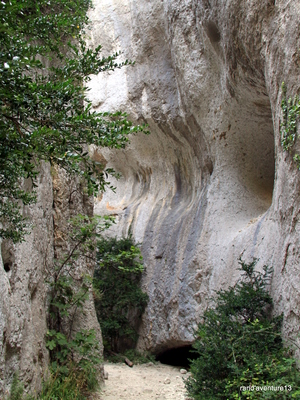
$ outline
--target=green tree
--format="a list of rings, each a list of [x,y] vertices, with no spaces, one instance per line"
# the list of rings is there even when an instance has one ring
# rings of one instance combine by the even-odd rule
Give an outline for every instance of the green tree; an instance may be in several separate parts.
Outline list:
[[[205,313],[196,333],[196,339],[194,347],[197,358],[191,362],[191,376],[185,383],[190,396],[195,400],[214,399],[275,399],[284,399],[297,398],[300,394],[299,388],[300,376],[293,359],[288,356],[287,351],[283,346],[281,335],[281,317],[271,317],[272,299],[267,289],[272,270],[266,266],[263,273],[255,271],[256,259],[248,264],[240,260],[242,278],[235,286],[228,289],[218,291],[215,301],[215,307],[208,309]],[[258,391],[249,389],[250,387],[274,385],[274,387],[287,386],[285,391],[274,391],[270,390]],[[248,389],[239,390],[242,386]]]
[[[92,111],[91,104],[86,95],[86,87],[90,74],[113,70],[130,62],[116,63],[117,54],[107,57],[101,57],[101,45],[94,50],[86,47],[85,40],[85,31],[88,21],[86,13],[90,4],[90,0],[3,0],[0,4],[0,237],[9,238],[16,242],[24,239],[26,231],[26,222],[22,215],[21,206],[35,202],[35,191],[27,188],[31,184],[34,190],[41,160],[58,165],[69,173],[78,176],[85,182],[88,194],[95,194],[110,184],[104,179],[112,170],[103,170],[104,166],[90,159],[86,145],[94,144],[101,147],[122,148],[128,141],[128,134],[143,130],[143,127],[133,126],[122,113],[97,113]],[[21,183],[27,180],[26,188]]]
[[[97,245],[97,263],[94,275],[94,288],[100,295],[95,301],[96,311],[101,327],[104,341],[104,345],[107,350],[120,351],[120,341],[127,342],[128,347],[132,346],[135,342],[137,338],[136,324],[145,309],[148,300],[148,296],[140,289],[140,281],[142,273],[144,270],[140,249],[135,245],[131,236],[119,239],[115,238],[102,238]]]
[[[95,113],[88,98],[86,86],[90,75],[119,68],[130,63],[127,59],[124,63],[117,63],[118,53],[103,58],[100,46],[92,50],[86,46],[86,30],[88,26],[87,11],[91,4],[90,0],[2,0],[0,4],[0,237],[17,242],[24,240],[29,225],[23,216],[23,206],[36,202],[35,189],[42,161],[63,168],[66,173],[78,178],[89,196],[108,187],[114,189],[107,180],[108,175],[116,172],[89,158],[88,145],[113,148],[123,148],[129,140],[128,135],[145,130],[143,126],[133,126],[123,113]],[[48,325],[47,346],[50,352],[53,375],[39,396],[46,399],[63,398],[84,399],[84,391],[96,382],[93,377],[97,371],[94,367],[99,361],[95,345],[95,332],[73,329],[74,316],[82,309],[92,283],[90,276],[76,276],[79,259],[93,256],[95,239],[99,227],[95,219],[84,216],[78,216],[73,219],[67,250],[55,262],[54,274],[48,278],[50,285],[50,311]]]

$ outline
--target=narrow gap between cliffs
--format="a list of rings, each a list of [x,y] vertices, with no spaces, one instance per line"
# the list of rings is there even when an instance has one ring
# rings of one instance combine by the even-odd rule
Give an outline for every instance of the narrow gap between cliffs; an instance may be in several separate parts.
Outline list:
[[[189,346],[185,346],[169,349],[156,355],[156,361],[158,361],[164,364],[181,367],[184,368],[189,369],[190,365],[190,360],[193,360],[197,358],[195,352],[194,354],[193,349],[191,345],[187,345]]]

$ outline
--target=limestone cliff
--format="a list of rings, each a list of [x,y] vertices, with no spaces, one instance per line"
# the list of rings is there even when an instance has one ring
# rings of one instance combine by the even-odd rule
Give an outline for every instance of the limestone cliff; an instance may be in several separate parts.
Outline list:
[[[277,313],[284,313],[284,335],[295,338],[299,330],[300,305],[299,298],[299,235],[300,175],[288,154],[283,152],[280,143],[281,85],[284,80],[291,97],[299,90],[300,44],[300,2],[284,0],[198,0],[155,0],[151,1],[121,0],[95,1],[91,16],[90,42],[94,45],[102,43],[105,51],[121,50],[124,57],[136,61],[135,66],[119,70],[112,75],[92,77],[90,94],[95,110],[126,110],[133,120],[148,122],[151,136],[137,135],[128,149],[115,152],[102,152],[108,164],[123,174],[117,185],[117,194],[107,193],[95,205],[96,214],[115,214],[118,223],[115,233],[126,233],[130,226],[137,241],[142,242],[144,259],[147,270],[143,283],[150,297],[140,332],[139,348],[158,352],[193,341],[193,329],[215,290],[235,282],[238,277],[238,256],[248,261],[254,257],[259,259],[258,265],[268,264],[274,267],[271,289]]]
[[[30,207],[24,207],[23,214],[28,217],[31,222],[31,232],[23,243],[14,245],[8,241],[1,242],[0,295],[0,398],[9,391],[14,372],[18,374],[26,389],[36,393],[40,390],[42,379],[46,374],[49,361],[49,355],[46,346],[46,334],[49,327],[47,323],[50,291],[49,282],[53,279],[54,269],[54,260],[59,258],[70,245],[68,237],[69,223],[70,218],[80,213],[89,215],[93,213],[93,200],[85,195],[78,181],[66,176],[61,170],[42,163],[37,183],[37,203]],[[85,329],[95,329],[101,349],[102,343],[101,332],[95,311],[92,292],[90,298],[86,301],[84,309],[76,313],[74,321],[74,330]],[[82,258],[77,261],[76,270],[77,276],[86,273],[93,274],[93,265]]]
[[[126,233],[130,226],[137,241],[143,243],[143,254],[147,270],[143,282],[150,298],[140,331],[139,348],[156,352],[191,343],[194,329],[214,290],[233,283],[238,279],[237,260],[240,255],[247,261],[254,257],[259,258],[259,265],[268,264],[274,267],[271,289],[277,313],[284,313],[284,335],[295,338],[299,331],[300,304],[299,295],[299,248],[300,174],[289,155],[280,147],[281,83],[285,81],[290,97],[299,91],[300,47],[300,0],[94,0],[94,8],[90,11],[91,27],[89,42],[93,45],[103,44],[104,54],[116,49],[123,51],[122,57],[134,60],[136,66],[123,68],[110,74],[92,77],[90,94],[95,110],[126,110],[134,121],[148,122],[151,135],[136,135],[126,150],[101,152],[108,165],[123,173],[115,193],[109,192],[95,202],[95,213],[116,215],[117,224],[114,233]],[[91,212],[90,202],[79,191],[74,182],[62,176],[51,176],[49,166],[42,164],[38,184],[38,204],[24,209],[33,222],[32,233],[18,246],[2,243],[1,251],[3,262],[0,271],[0,397],[8,387],[15,369],[26,384],[38,389],[48,361],[48,354],[45,347],[47,300],[46,277],[53,267],[53,259],[66,243],[60,241],[67,219],[76,212]],[[86,327],[98,327],[91,299],[86,306],[86,316],[77,321]],[[91,265],[83,265],[89,272]]]
[[[32,221],[31,234],[26,237],[26,241],[18,245],[13,245],[7,241],[1,242],[2,265],[0,269],[0,360],[0,399],[8,389],[14,373],[18,374],[25,384],[29,384],[35,389],[40,388],[42,375],[46,368],[49,360],[48,353],[45,347],[45,335],[47,330],[46,321],[46,298],[47,292],[45,282],[46,275],[53,262],[53,217],[52,206],[53,200],[51,176],[49,166],[43,164],[38,179],[37,204],[24,210],[25,215]]]

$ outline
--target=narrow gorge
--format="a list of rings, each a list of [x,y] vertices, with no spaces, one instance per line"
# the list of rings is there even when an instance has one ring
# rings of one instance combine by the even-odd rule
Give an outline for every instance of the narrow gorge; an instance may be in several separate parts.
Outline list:
[[[38,178],[37,204],[23,208],[33,223],[32,232],[23,243],[12,246],[3,241],[1,246],[2,264],[0,271],[0,380],[1,394],[9,387],[14,370],[18,370],[23,381],[38,389],[49,358],[44,339],[47,329],[47,292],[45,278],[63,244],[65,221],[78,212],[115,216],[116,222],[109,234],[121,236],[131,231],[136,242],[141,243],[145,269],[142,286],[150,298],[139,329],[138,349],[156,354],[191,345],[194,339],[194,330],[215,291],[233,285],[239,277],[238,264],[239,257],[246,261],[258,258],[258,268],[268,264],[274,268],[270,290],[277,315],[283,313],[283,335],[286,340],[292,339],[299,347],[300,291],[299,275],[300,271],[300,173],[291,155],[281,147],[280,127],[282,119],[282,82],[287,89],[287,96],[292,98],[300,92],[300,0],[95,0],[89,12],[90,24],[86,34],[88,44],[94,48],[101,43],[104,56],[120,50],[120,60],[131,59],[135,64],[91,77],[88,95],[96,111],[124,111],[135,124],[148,123],[150,134],[136,133],[124,150],[94,149],[92,156],[121,173],[121,179],[110,181],[117,188],[115,193],[109,190],[95,198],[93,211],[92,199],[80,192],[80,185],[55,172],[45,163]],[[90,293],[83,316],[77,325],[96,329],[100,341],[101,334]],[[92,265],[82,265],[88,271],[92,271]]]

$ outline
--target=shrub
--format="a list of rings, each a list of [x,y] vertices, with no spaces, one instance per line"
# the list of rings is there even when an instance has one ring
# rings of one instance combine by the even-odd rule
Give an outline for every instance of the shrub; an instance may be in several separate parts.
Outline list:
[[[85,369],[79,371],[76,364],[69,364],[67,374],[62,371],[58,370],[54,373],[52,373],[49,379],[44,382],[42,390],[38,397],[39,400],[86,400],[89,398],[89,394],[97,388],[98,382],[95,376],[95,370]],[[34,398],[29,398],[25,400],[34,400]]]
[[[103,237],[98,243],[98,263],[95,269],[94,278],[94,289],[100,293],[100,298],[96,299],[95,303],[97,314],[102,330],[103,337],[106,350],[120,351],[120,342],[127,343],[127,347],[131,347],[137,339],[136,323],[142,314],[146,306],[148,298],[147,294],[143,293],[140,287],[140,281],[144,268],[141,262],[142,258],[140,250],[134,243],[131,235],[127,236],[129,237],[120,239],[114,238],[107,239]]]
[[[272,299],[267,290],[272,270],[265,266],[263,273],[255,271],[256,259],[248,264],[239,259],[243,278],[234,286],[228,289],[218,291],[215,301],[215,307],[209,309],[204,313],[202,322],[198,326],[194,347],[197,358],[191,361],[191,377],[185,382],[189,394],[194,400],[211,399],[240,399],[267,398],[286,399],[295,398],[300,395],[299,387],[300,377],[294,360],[288,355],[288,351],[283,346],[281,335],[281,317],[271,317]],[[274,386],[273,390],[258,390],[257,387]],[[285,390],[281,391],[274,390],[277,386],[283,386]]]
[[[78,260],[92,260],[95,255],[96,243],[96,238],[112,224],[112,217],[89,217],[85,215],[78,215],[70,220],[70,227],[68,240],[70,247],[61,253],[59,258],[55,257],[55,268],[52,274],[47,277],[50,282],[48,328],[46,345],[49,349],[52,377],[45,385],[40,398],[55,399],[55,393],[64,390],[68,393],[73,393],[70,399],[84,399],[85,394],[94,390],[98,384],[99,366],[101,359],[101,354],[95,330],[78,329],[75,323],[77,315],[84,312],[85,303],[88,299],[92,286],[92,277],[86,273],[81,273],[78,264]],[[66,397],[57,397],[58,399]]]
[[[10,394],[7,400],[22,400],[23,396],[24,390],[22,383],[19,380],[18,375],[16,372],[13,377],[12,384],[11,382]]]
[[[14,375],[9,396],[3,400],[37,400],[35,399],[44,400],[86,400],[89,398],[89,394],[95,390],[98,385],[98,382],[95,378],[93,371],[87,370],[78,371],[78,368],[76,364],[70,364],[68,367],[68,373],[66,374],[64,370],[56,370],[56,372],[51,372],[47,380],[43,382],[42,388],[41,392],[37,396],[24,393],[24,389],[23,384],[19,381],[17,373]]]

